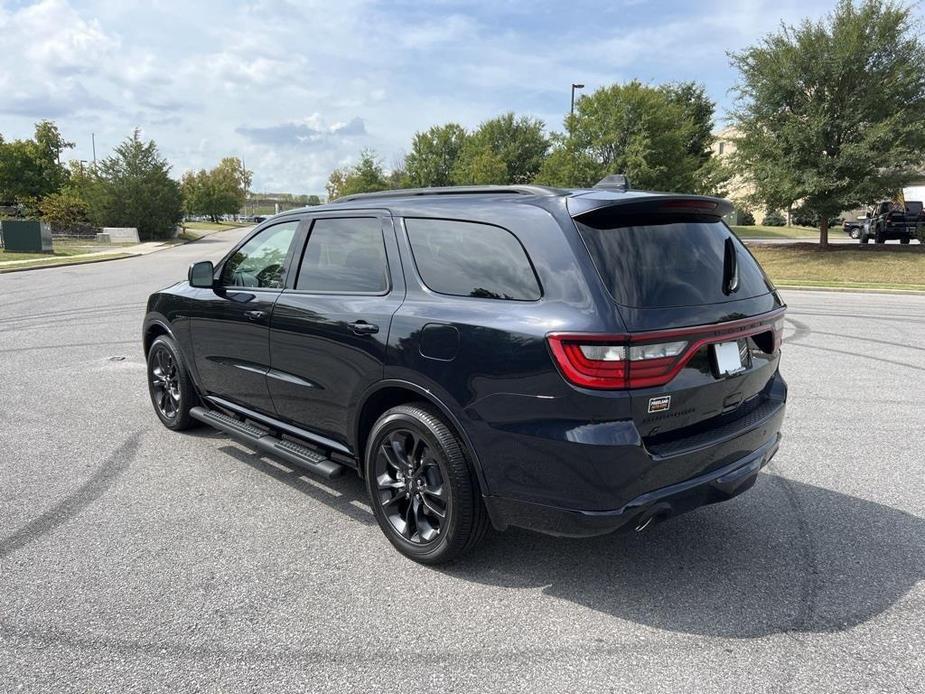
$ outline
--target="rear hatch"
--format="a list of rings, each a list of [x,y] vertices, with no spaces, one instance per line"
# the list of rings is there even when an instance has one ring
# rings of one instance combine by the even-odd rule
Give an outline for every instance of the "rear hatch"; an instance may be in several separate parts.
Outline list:
[[[650,195],[611,204],[574,206],[573,219],[594,267],[626,328],[626,334],[557,341],[565,356],[572,355],[588,373],[606,374],[603,380],[583,384],[592,388],[616,388],[629,390],[635,423],[651,449],[662,445],[674,448],[680,439],[701,440],[709,430],[723,428],[767,404],[770,385],[778,366],[783,304],[753,256],[721,219],[729,204],[722,200],[690,196]]]

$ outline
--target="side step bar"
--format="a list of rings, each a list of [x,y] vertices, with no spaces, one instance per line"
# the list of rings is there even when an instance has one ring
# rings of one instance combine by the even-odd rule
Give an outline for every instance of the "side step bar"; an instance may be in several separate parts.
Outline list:
[[[279,438],[260,428],[223,413],[203,407],[195,407],[190,410],[190,414],[193,418],[228,434],[234,438],[263,452],[277,457],[306,469],[326,479],[332,479],[343,474],[345,467],[311,448],[289,440]]]

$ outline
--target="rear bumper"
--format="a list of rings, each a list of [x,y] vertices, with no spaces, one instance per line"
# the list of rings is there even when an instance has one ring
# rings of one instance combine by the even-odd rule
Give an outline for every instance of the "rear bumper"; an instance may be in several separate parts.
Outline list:
[[[620,529],[642,529],[651,524],[705,505],[730,499],[747,490],[754,484],[760,471],[771,459],[778,450],[781,436],[775,429],[774,435],[757,449],[740,459],[708,473],[640,495],[618,509],[601,511],[565,508],[500,497],[484,497],[490,516],[496,528],[503,530],[510,526],[523,527],[555,536],[584,537],[605,534]]]

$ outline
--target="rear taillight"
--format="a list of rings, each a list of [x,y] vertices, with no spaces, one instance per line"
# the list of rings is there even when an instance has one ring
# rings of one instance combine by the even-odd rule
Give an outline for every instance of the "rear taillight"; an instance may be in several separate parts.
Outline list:
[[[556,335],[549,335],[549,342],[553,355],[566,378],[576,384],[584,387],[600,389],[620,389],[649,387],[665,383],[673,377],[675,368],[688,345],[688,341],[674,341],[662,343],[633,345],[585,336]]]
[[[783,334],[783,307],[762,317],[732,321],[726,323],[627,335],[614,335],[575,333],[552,333],[547,336],[551,352],[558,367],[567,380],[578,386],[597,389],[629,389],[661,386],[671,381],[702,345],[752,337],[762,350],[773,354],[780,348]]]

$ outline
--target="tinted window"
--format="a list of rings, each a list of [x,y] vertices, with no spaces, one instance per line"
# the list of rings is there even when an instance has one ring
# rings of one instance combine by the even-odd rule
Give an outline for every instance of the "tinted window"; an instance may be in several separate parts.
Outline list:
[[[296,289],[310,291],[344,293],[348,292],[379,293],[388,290],[386,254],[379,220],[375,218],[351,218],[347,219],[317,219],[312,227],[296,284]]]
[[[222,286],[282,288],[286,259],[299,221],[291,221],[272,226],[260,232],[239,248],[225,264],[222,271],[221,282]]]
[[[761,295],[769,291],[760,268],[750,254],[720,221],[695,221],[679,219],[653,220],[649,218],[616,225],[587,223],[577,223],[578,229],[588,248],[595,265],[609,291],[620,304],[635,307],[661,307],[711,304]],[[726,238],[732,238],[737,256],[738,290],[730,296],[723,293],[724,249]]]
[[[537,279],[525,251],[513,234],[502,228],[490,225],[453,221],[406,218],[405,222],[417,268],[426,286],[437,293],[498,299],[537,300],[541,295]]]

